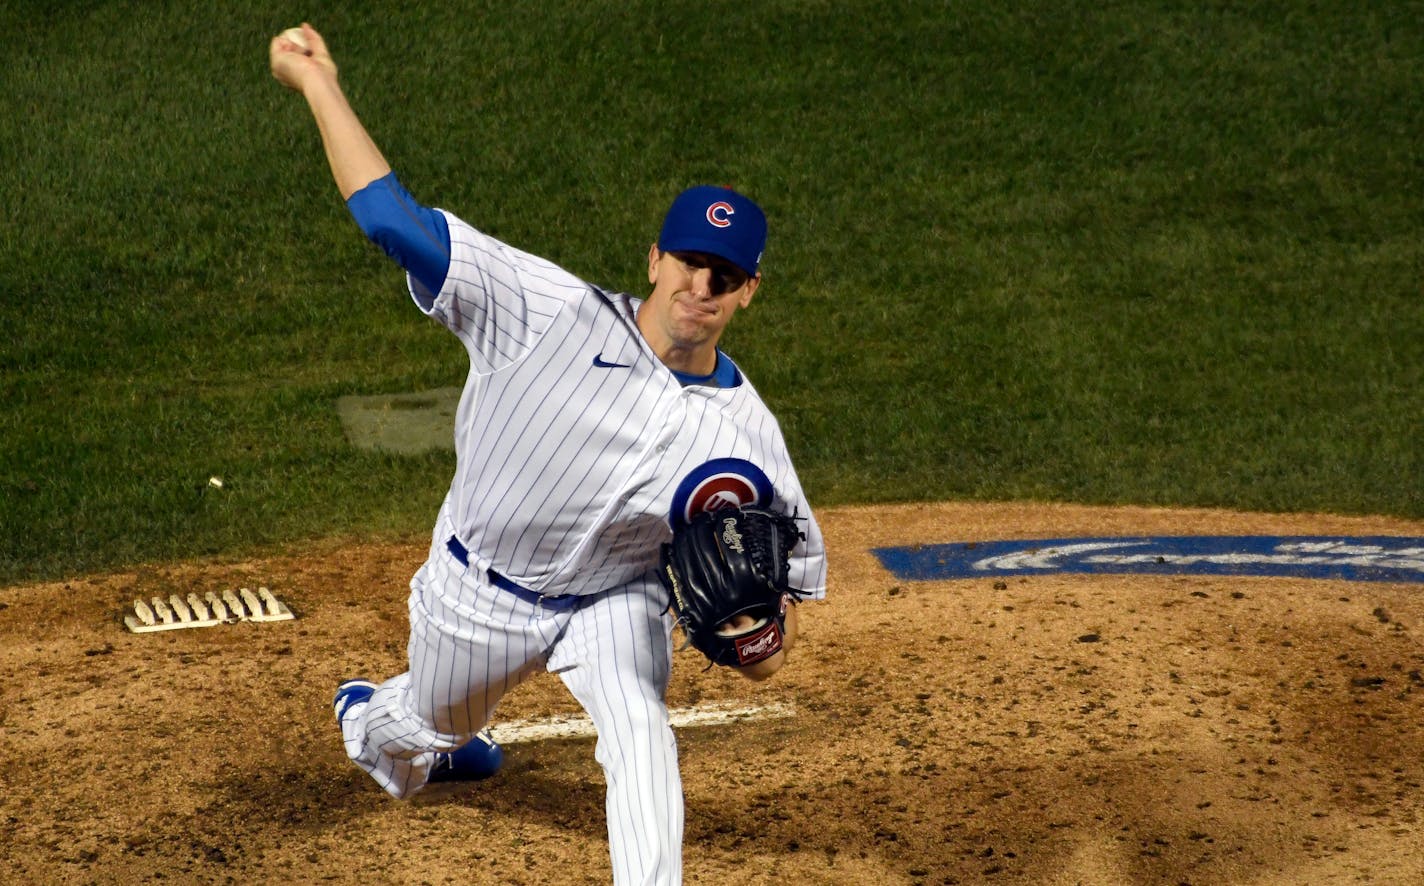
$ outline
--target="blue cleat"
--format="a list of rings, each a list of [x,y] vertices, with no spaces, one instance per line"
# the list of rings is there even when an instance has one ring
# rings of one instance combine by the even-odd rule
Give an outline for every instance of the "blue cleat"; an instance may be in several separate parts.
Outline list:
[[[504,753],[499,744],[495,742],[488,730],[483,730],[463,746],[452,752],[437,754],[427,782],[477,781],[488,778],[497,773],[504,761]]]
[[[338,687],[333,702],[333,708],[339,724],[349,709],[355,704],[368,702],[377,685],[365,680],[356,679],[343,682]]]

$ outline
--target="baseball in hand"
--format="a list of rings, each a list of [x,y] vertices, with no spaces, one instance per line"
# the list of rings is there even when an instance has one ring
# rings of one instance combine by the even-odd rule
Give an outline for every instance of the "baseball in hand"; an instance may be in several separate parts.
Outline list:
[[[292,27],[282,32],[281,37],[293,43],[305,52],[310,54],[310,48],[301,27]]]

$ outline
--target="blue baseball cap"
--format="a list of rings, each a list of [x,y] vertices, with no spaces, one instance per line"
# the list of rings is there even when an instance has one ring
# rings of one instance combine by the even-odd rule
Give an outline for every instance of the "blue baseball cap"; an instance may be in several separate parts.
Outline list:
[[[750,275],[755,276],[765,246],[767,225],[764,213],[751,199],[729,188],[703,185],[688,189],[676,197],[666,215],[658,238],[658,249],[668,252],[697,252],[715,255],[728,260]]]

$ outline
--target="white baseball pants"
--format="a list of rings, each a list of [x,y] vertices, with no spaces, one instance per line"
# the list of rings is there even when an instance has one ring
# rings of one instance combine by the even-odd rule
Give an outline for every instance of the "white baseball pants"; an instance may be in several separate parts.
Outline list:
[[[558,675],[593,720],[598,736],[595,752],[607,781],[606,806],[611,857],[615,884],[680,884],[683,798],[675,741],[665,701],[671,662],[671,616],[664,613],[664,594],[653,576],[581,599],[573,609],[549,609],[491,584],[483,570],[463,565],[440,541],[438,530],[429,559],[411,580],[408,671],[379,685],[368,704],[352,706],[342,724],[347,755],[393,797],[407,798],[424,786],[436,752],[457,749],[485,726],[504,694],[542,667]]]

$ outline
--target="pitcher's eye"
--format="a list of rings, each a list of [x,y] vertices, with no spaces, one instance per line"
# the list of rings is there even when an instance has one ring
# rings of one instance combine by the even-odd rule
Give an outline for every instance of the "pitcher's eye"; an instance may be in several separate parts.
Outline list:
[[[736,291],[746,284],[748,278],[744,272],[732,266],[718,267],[713,269],[713,286],[720,293]]]

